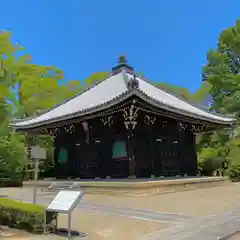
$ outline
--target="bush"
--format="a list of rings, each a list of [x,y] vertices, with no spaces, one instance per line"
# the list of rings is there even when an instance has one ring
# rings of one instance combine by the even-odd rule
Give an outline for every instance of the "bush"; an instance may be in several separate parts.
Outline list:
[[[6,225],[12,228],[21,229],[25,230],[29,232],[38,233],[43,233],[43,229],[44,213],[45,210],[43,206],[37,205],[35,204],[25,203],[4,198],[0,198],[0,225]],[[46,220],[48,230],[52,231],[56,230],[57,214],[55,213],[48,212],[47,215],[47,222]]]
[[[19,179],[14,179],[4,178],[0,177],[0,188],[7,187],[21,187],[23,186],[23,182]]]
[[[238,164],[234,165],[230,165],[230,166],[227,172],[229,177],[232,181],[240,181],[240,165]]]
[[[1,136],[3,133],[0,132],[0,178],[6,178],[11,179],[11,181],[5,182],[0,185],[10,184],[5,186],[7,186],[11,185],[12,186],[19,186],[19,183],[21,183],[22,177],[22,170],[24,165],[26,161],[26,155],[24,146],[24,142],[21,135],[14,133],[9,133],[5,136]]]
[[[202,174],[200,175],[208,176],[212,176],[213,172],[221,168],[222,158],[219,157],[217,149],[208,147],[209,148],[202,148],[200,152],[198,154],[198,171]]]
[[[9,174],[3,173],[0,171],[0,188],[3,187],[22,187],[23,185],[22,174],[20,173],[16,173],[11,177],[9,177]]]
[[[228,174],[231,180],[236,181],[240,181],[240,157],[239,159],[240,153],[240,148],[239,137],[234,139],[227,159],[229,163],[228,168]]]

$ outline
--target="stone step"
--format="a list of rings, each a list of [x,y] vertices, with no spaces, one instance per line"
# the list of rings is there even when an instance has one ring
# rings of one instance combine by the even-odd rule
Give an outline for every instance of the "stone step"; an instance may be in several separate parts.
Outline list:
[[[48,187],[44,189],[44,188],[40,190],[43,191],[56,191],[73,189],[78,183],[78,182],[52,182]]]

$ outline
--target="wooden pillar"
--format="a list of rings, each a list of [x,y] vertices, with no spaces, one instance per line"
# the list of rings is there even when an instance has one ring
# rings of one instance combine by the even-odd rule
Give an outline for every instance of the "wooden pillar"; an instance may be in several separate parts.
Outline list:
[[[56,141],[56,139],[55,137],[54,144],[54,164],[53,175],[54,177],[58,177],[58,166],[57,157],[59,152],[59,148]]]
[[[129,177],[135,177],[136,173],[136,162],[134,150],[134,144],[136,144],[135,140],[134,142],[134,137],[133,132],[131,129],[128,134],[128,147],[129,163]]]
[[[104,151],[104,155],[103,155],[105,159],[104,158],[105,166],[105,174],[103,174],[107,177],[111,177],[111,169],[112,161],[111,163],[112,157],[112,141],[113,141],[112,137],[112,133],[111,129],[106,129],[106,136],[104,138],[104,145],[103,147]]]
[[[192,166],[191,172],[193,176],[197,176],[197,156],[196,141],[196,135],[194,134],[192,134],[192,162],[191,166]]]
[[[187,137],[186,132],[182,131],[179,131],[180,151],[179,162],[180,160],[180,174],[181,176],[188,175],[188,153],[187,153],[189,149],[185,146],[188,146],[188,141]]]
[[[155,153],[156,155],[155,149],[156,145],[155,142],[156,142],[153,132],[154,134],[153,130],[153,126],[152,124],[149,132],[149,136],[148,140],[150,143],[149,153],[148,153],[150,157],[150,159],[149,159],[151,162],[151,175],[154,175],[155,177]]]

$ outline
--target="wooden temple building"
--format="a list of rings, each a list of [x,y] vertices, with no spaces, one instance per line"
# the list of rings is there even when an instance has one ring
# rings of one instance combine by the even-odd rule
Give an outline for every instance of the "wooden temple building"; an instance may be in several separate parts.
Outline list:
[[[104,178],[108,177],[115,178],[126,178],[131,176],[139,178],[148,178],[152,176],[197,176],[197,156],[195,146],[195,140],[196,134],[230,126],[235,123],[235,118],[226,117],[211,113],[197,107],[153,85],[144,78],[136,75],[132,67],[128,65],[124,57],[120,57],[118,65],[114,67],[108,77],[92,86],[68,101],[47,111],[36,117],[14,121],[12,125],[17,130],[37,134],[51,134],[54,138],[54,173],[57,178]]]

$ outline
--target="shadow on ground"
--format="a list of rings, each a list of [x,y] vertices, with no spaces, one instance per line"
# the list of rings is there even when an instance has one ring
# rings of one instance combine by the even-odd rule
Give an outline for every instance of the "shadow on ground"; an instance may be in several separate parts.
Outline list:
[[[68,237],[68,229],[64,228],[59,228],[58,230],[57,228],[56,235],[66,237]],[[87,233],[80,232],[73,230],[71,230],[71,236],[74,237],[79,237],[83,238],[87,236]]]

